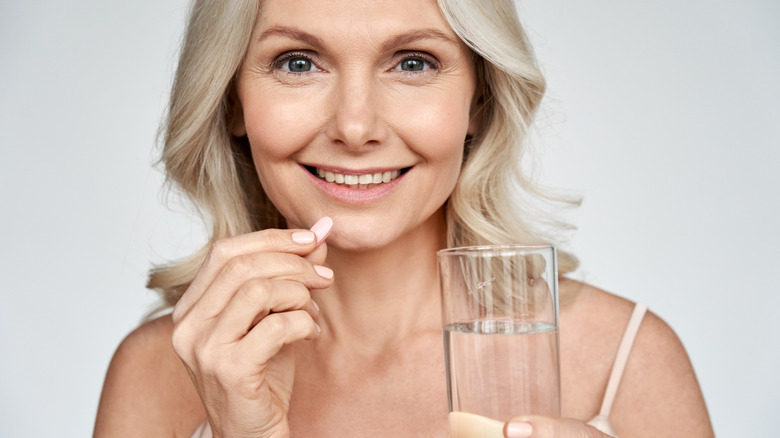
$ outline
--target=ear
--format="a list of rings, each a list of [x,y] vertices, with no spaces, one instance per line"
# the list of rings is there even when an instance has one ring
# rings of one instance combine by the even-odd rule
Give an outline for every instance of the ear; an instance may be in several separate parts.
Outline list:
[[[242,137],[247,135],[247,133],[244,115],[243,108],[237,94],[235,85],[232,85],[228,98],[228,111],[227,118],[228,126],[232,135],[235,137]]]

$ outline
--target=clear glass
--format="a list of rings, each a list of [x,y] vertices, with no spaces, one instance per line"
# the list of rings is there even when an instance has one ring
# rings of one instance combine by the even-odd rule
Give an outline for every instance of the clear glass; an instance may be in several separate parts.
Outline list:
[[[502,438],[504,422],[515,416],[527,414],[560,416],[560,391],[557,270],[555,247],[548,245],[506,245],[452,248],[437,252],[442,299],[443,334],[450,418],[450,437],[455,438]]]

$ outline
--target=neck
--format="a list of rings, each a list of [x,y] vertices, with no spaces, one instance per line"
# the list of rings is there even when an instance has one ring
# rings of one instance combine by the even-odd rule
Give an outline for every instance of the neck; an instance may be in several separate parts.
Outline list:
[[[422,224],[384,247],[359,252],[343,251],[329,247],[328,264],[336,273],[336,282],[331,289],[315,293],[315,299],[320,304],[321,314],[318,322],[323,330],[323,338],[352,345],[381,348],[382,345],[392,344],[425,331],[440,330],[440,301],[435,252],[446,245],[446,226],[443,213],[439,212]]]

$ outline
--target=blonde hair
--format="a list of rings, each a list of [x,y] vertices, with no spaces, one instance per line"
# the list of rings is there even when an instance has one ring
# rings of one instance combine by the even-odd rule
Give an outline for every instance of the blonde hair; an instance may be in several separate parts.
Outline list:
[[[538,67],[529,42],[522,28],[512,0],[438,0],[439,6],[454,32],[474,51],[479,90],[483,104],[479,115],[482,126],[478,136],[469,140],[466,146],[466,155],[459,179],[447,205],[448,232],[448,246],[519,243],[528,244],[552,243],[556,240],[554,232],[572,227],[554,218],[555,205],[576,205],[580,201],[547,193],[539,186],[525,176],[521,168],[526,150],[529,129],[544,94],[546,83]],[[570,253],[558,251],[558,272],[564,274],[574,271],[578,265],[577,259]]]
[[[284,220],[262,190],[250,154],[246,138],[235,138],[230,134],[228,126],[234,101],[233,81],[246,52],[258,11],[259,0],[195,0],[192,6],[163,130],[163,150],[161,159],[170,185],[177,186],[197,207],[212,226],[209,242],[189,258],[152,269],[147,286],[160,292],[166,305],[174,305],[189,285],[213,243],[222,238],[267,228],[285,227]],[[534,206],[536,201],[555,201],[523,176],[520,167],[524,140],[534,113],[542,98],[545,86],[515,12],[512,0],[439,0],[439,7],[454,30],[474,51],[478,80],[483,106],[479,113],[483,129],[465,143],[466,152],[461,176],[446,208],[448,223],[448,245],[453,246],[495,243],[537,243],[549,240],[536,225],[550,225],[550,215]],[[566,273],[576,268],[576,258],[562,251],[559,255],[559,273]]]

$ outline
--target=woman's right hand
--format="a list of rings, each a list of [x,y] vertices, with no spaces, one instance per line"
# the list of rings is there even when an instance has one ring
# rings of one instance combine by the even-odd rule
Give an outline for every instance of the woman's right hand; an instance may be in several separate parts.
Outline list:
[[[204,404],[214,436],[247,437],[289,437],[287,417],[294,376],[294,354],[291,344],[299,340],[316,338],[320,333],[316,321],[318,310],[310,295],[310,290],[326,288],[332,284],[333,271],[323,266],[327,249],[321,244],[332,226],[332,219],[325,217],[310,230],[266,230],[220,240],[215,244],[186,292],[175,307],[173,313],[173,347],[184,363]]]

